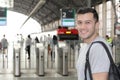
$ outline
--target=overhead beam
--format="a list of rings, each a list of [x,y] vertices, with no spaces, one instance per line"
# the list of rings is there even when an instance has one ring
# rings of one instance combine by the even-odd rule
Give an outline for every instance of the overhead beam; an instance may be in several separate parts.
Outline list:
[[[20,29],[24,26],[24,25],[35,12],[43,6],[46,2],[46,0],[40,0],[38,3],[31,12],[28,16],[28,17],[21,26]]]
[[[53,13],[58,17],[60,17],[60,12],[59,11],[54,9],[54,10],[47,6],[44,7],[49,10]]]
[[[113,9],[114,10],[115,18],[115,23],[116,23],[118,19],[118,15],[117,15],[115,2],[114,0],[111,0]]]
[[[67,6],[63,3],[50,0],[48,1],[52,3],[52,4],[57,6],[59,8]],[[62,1],[63,0],[61,0],[61,1]]]

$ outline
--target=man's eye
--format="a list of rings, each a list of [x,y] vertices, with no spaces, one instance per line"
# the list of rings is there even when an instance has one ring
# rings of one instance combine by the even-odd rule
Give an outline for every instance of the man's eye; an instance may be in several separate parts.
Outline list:
[[[90,22],[86,22],[86,24],[90,24]]]
[[[82,24],[82,22],[77,22],[77,24]]]

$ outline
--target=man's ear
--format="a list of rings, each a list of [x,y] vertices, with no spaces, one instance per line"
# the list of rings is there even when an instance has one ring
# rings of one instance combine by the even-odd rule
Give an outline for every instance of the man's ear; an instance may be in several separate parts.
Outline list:
[[[99,27],[100,23],[98,22],[97,21],[95,25],[96,27],[96,32],[99,33]]]
[[[99,29],[100,22],[98,22],[100,21],[96,22],[95,26],[96,24],[96,29]]]

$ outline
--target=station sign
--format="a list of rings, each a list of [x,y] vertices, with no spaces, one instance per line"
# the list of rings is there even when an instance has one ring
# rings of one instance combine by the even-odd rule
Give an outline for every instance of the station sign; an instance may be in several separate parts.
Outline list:
[[[0,8],[0,26],[5,26],[7,23],[7,8]]]
[[[66,27],[74,27],[75,25],[75,9],[67,8],[69,9],[61,9],[61,26]]]

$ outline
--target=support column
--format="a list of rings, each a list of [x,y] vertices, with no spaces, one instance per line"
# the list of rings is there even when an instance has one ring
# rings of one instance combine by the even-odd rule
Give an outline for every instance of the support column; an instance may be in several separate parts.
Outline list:
[[[111,33],[111,37],[114,38],[114,28],[115,20],[115,16],[113,8],[111,8],[111,31],[112,29]],[[112,4],[111,3],[111,5],[112,5]]]
[[[87,7],[91,7],[91,0],[87,0],[87,4],[88,2]]]
[[[103,29],[102,36],[103,34],[103,38],[106,34],[107,27],[106,24],[107,21],[106,16],[106,0],[103,0],[102,13],[103,14],[102,17],[103,22],[102,20],[103,26],[102,24]]]

